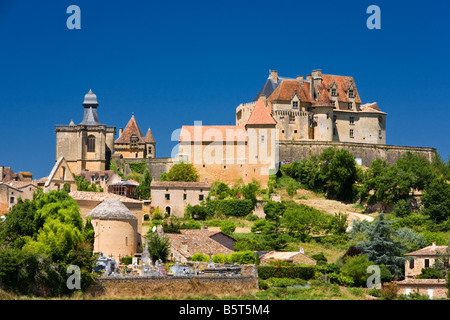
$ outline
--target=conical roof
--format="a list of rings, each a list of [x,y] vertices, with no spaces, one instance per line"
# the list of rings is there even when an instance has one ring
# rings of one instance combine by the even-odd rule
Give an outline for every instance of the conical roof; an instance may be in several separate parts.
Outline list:
[[[255,105],[255,106],[246,124],[247,125],[269,124],[274,124],[275,126],[276,122],[273,118],[270,113],[270,108],[266,107],[262,98],[259,98]]]
[[[154,139],[150,128],[149,127],[146,135],[144,139],[145,142],[148,143],[153,143],[153,144],[157,142]]]
[[[97,96],[91,91],[93,90],[89,90],[89,92],[85,95],[83,103],[84,110],[83,119],[80,125],[94,126],[101,125],[98,119],[97,110],[98,104],[97,100]]]
[[[98,205],[87,215],[93,218],[91,219],[110,220],[138,220],[131,212],[119,199],[115,198],[107,198]]]
[[[133,134],[139,138],[138,142],[143,142],[144,138],[135,118],[133,114],[132,116],[122,133],[115,142],[118,143],[128,143],[130,142],[130,138]]]

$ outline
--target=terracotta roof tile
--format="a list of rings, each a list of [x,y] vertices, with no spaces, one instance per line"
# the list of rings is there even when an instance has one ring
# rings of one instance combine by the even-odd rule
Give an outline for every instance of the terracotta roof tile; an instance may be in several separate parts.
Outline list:
[[[116,143],[130,143],[130,138],[133,134],[137,136],[139,138],[138,143],[142,143],[144,142],[144,138],[135,118],[133,114],[132,116],[122,133],[115,142]]]
[[[264,101],[260,98],[259,98],[255,105],[251,114],[246,124],[247,125],[269,124],[274,124],[275,126],[276,122],[271,115],[271,112],[270,107],[266,107]]]
[[[233,251],[211,238],[212,235],[217,234],[217,232],[212,232],[205,230],[182,230],[180,234],[170,234],[166,233],[165,236],[169,238],[171,245],[174,249],[178,251],[184,256],[188,258],[197,253],[206,254],[213,254],[211,255],[220,254],[231,254]]]
[[[73,191],[68,194],[74,199],[77,200],[85,200],[100,201],[104,201],[105,199],[112,198],[116,198],[123,202],[142,203],[142,201],[137,200],[126,197],[111,193],[101,192],[93,192],[77,191]]]
[[[154,139],[151,131],[149,127],[146,135],[144,139],[145,142],[148,143],[156,143],[156,141]]]
[[[206,189],[211,187],[211,184],[207,182],[193,182],[173,181],[159,181],[153,180],[151,183],[151,187],[176,188],[204,188]]]
[[[319,97],[315,103],[313,103],[313,107],[333,107],[331,100],[332,102],[332,100],[329,92],[325,89],[324,88],[321,92]]]
[[[335,82],[337,86],[338,101],[345,102],[350,102],[348,95],[348,89],[351,83],[353,84],[354,90],[354,101],[357,103],[361,103],[361,102],[353,77],[348,76],[330,75],[326,74],[322,74],[322,88],[329,90],[333,82]]]
[[[304,82],[303,87],[298,80],[283,80],[268,98],[267,101],[271,102],[274,101],[290,101],[295,93],[298,95],[301,101],[306,102],[314,102],[310,95],[309,88],[309,84],[306,82]]]
[[[439,253],[441,254],[445,252],[448,246],[441,246],[431,245],[413,252],[411,252],[403,255],[408,256],[433,256]]]

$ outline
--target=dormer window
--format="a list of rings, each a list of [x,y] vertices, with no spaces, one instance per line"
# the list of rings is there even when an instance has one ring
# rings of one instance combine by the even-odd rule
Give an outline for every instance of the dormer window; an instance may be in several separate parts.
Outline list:
[[[137,147],[138,145],[139,138],[135,135],[133,134],[130,138],[130,146],[133,147]]]
[[[331,102],[333,107],[335,107],[336,103],[333,99]]]
[[[293,101],[292,104],[293,109],[298,109],[298,101]]]
[[[336,88],[332,88],[331,91],[331,96],[337,96]]]
[[[348,103],[348,108],[349,110],[352,109],[353,105],[353,103],[351,102]]]
[[[354,98],[354,92],[351,88],[348,92],[349,99],[350,98]]]

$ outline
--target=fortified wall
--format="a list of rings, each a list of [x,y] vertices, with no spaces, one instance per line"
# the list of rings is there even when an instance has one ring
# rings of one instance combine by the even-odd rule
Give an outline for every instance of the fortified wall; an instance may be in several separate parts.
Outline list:
[[[379,158],[386,161],[390,165],[395,163],[401,156],[403,154],[409,151],[413,153],[418,153],[424,155],[430,162],[437,152],[436,148],[426,147],[396,146],[397,145],[383,145],[359,143],[339,142],[317,141],[279,141],[279,160],[292,162],[315,155],[320,155],[326,148],[333,147],[339,149],[345,149],[352,153],[355,158],[361,158],[361,166],[369,166],[375,159]]]

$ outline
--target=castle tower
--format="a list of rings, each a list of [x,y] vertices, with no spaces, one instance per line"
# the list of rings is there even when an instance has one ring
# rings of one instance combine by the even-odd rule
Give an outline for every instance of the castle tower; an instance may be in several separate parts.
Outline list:
[[[145,137],[144,137],[136,120],[133,114],[126,126],[123,130],[120,130],[119,137],[115,140],[114,144],[114,148],[115,152],[122,155],[126,159],[134,159],[155,158],[156,152],[155,148],[156,144],[150,129],[149,128]]]
[[[90,90],[84,97],[83,105],[84,109],[83,118],[79,125],[75,125],[72,120],[69,125],[55,125],[56,141],[56,160],[63,156],[72,172],[78,174],[85,170],[95,171],[108,169],[111,156],[114,145],[115,128],[101,124],[98,119],[97,108],[99,106],[96,95]]]
[[[259,98],[245,126],[247,133],[248,140],[247,145],[247,162],[250,175],[260,176],[260,175],[269,177],[269,170],[274,168],[277,162],[278,156],[276,145],[276,126],[277,122],[272,118],[270,107],[265,105],[263,98]]]
[[[333,106],[331,102],[331,98],[328,91],[325,89],[320,92],[318,100],[314,103],[312,105],[313,112],[314,116],[313,139],[323,141],[332,141],[333,139],[334,125],[333,116]]]

